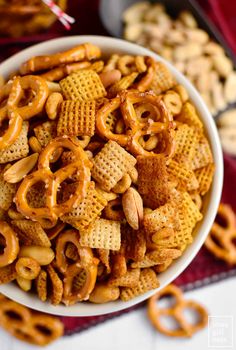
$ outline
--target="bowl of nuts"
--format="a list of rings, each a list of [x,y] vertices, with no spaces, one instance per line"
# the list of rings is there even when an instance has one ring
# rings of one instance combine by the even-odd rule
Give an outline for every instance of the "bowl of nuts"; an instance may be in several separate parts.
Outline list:
[[[171,282],[188,266],[201,247],[213,223],[221,196],[223,177],[222,152],[216,127],[206,105],[190,82],[169,63],[151,51],[120,39],[94,36],[74,36],[47,41],[31,47],[11,57],[1,65],[0,73],[6,81],[0,90],[2,125],[0,141],[0,181],[1,185],[0,208],[0,292],[10,298],[31,308],[53,314],[69,316],[89,316],[110,313],[130,307],[146,299]]]

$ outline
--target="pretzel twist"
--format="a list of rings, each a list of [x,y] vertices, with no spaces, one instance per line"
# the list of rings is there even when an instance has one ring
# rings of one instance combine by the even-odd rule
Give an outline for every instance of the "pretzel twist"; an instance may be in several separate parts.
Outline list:
[[[141,92],[143,92],[147,90],[151,84],[153,80],[155,73],[155,62],[153,58],[149,57],[145,57],[145,63],[147,67],[147,69],[146,73],[142,79],[136,84],[134,84],[134,87]]]
[[[5,247],[3,253],[4,254],[0,254],[0,267],[2,267],[6,266],[10,264],[16,259],[19,252],[19,242],[15,232],[12,229],[8,224],[8,223],[4,221],[0,221],[0,234],[4,237],[5,241]]]
[[[126,91],[104,104],[97,113],[96,124],[98,132],[102,137],[118,142],[122,146],[126,148],[136,155],[146,155],[146,156],[155,154],[155,151],[147,151],[140,143],[140,139],[146,135],[157,135],[161,134],[164,146],[164,149],[159,152],[169,156],[173,153],[174,142],[173,131],[174,125],[173,120],[160,97],[155,96],[149,92],[148,93],[132,91]],[[112,131],[107,123],[107,119],[111,113],[118,109],[120,108],[125,126],[127,131],[123,134],[116,134]],[[148,112],[148,116],[143,117],[145,112]]]
[[[32,219],[40,222],[43,227],[48,228],[52,227],[56,224],[58,217],[59,217],[70,211],[73,206],[82,201],[86,194],[87,188],[90,178],[90,170],[91,164],[86,154],[79,144],[78,140],[67,137],[58,137],[49,143],[41,153],[38,162],[38,170],[25,177],[20,185],[16,194],[15,201],[18,211]],[[45,207],[39,208],[34,208],[30,207],[27,201],[27,194],[31,187],[40,181],[45,183],[46,200]],[[54,173],[50,169],[50,160],[55,151],[61,148],[66,148],[73,152],[75,161],[61,168]],[[57,201],[57,193],[60,187],[60,184],[69,177],[75,175],[79,175],[76,184],[74,193],[69,199],[62,203],[58,204]]]
[[[225,223],[225,226],[221,226],[221,225],[215,221],[208,236],[205,242],[207,249],[211,252],[218,258],[223,260],[230,265],[236,264],[236,247],[234,241],[236,238],[236,217],[231,207],[225,204],[221,203],[218,209],[218,215],[222,218]]]
[[[95,285],[97,274],[97,269],[98,261],[93,255],[91,248],[86,247],[82,247],[79,242],[79,235],[78,231],[72,229],[61,233],[57,239],[56,250],[56,262],[59,269],[65,275],[64,280],[64,302],[67,306],[73,304],[78,301],[87,300]],[[75,264],[69,265],[65,255],[66,247],[68,243],[74,244],[76,248],[78,253],[79,259]],[[86,279],[84,283],[81,288],[77,291],[73,291],[73,279],[84,269],[86,273]]]
[[[9,146],[13,143],[14,143],[17,138],[20,134],[22,127],[22,125],[23,121],[20,115],[16,110],[12,108],[8,108],[7,103],[7,101],[11,92],[13,83],[9,83],[5,85],[0,89],[0,101],[1,105],[5,100],[5,104],[0,108],[0,125],[7,117],[9,120],[9,124],[8,128],[0,138],[0,150],[1,150]]]
[[[168,336],[179,337],[190,337],[199,330],[205,327],[208,321],[208,315],[204,307],[194,301],[190,300],[185,300],[181,291],[179,288],[171,284],[166,287],[149,299],[148,304],[148,315],[154,327],[159,331],[164,334]],[[170,308],[159,308],[156,302],[163,296],[171,296],[175,298],[176,303]],[[195,311],[199,314],[200,318],[197,323],[193,324],[188,322],[185,317],[183,312],[187,308],[191,309]],[[161,317],[169,316],[175,319],[180,328],[174,329],[170,329],[165,326],[162,322]]]
[[[63,64],[71,63],[87,59],[90,60],[101,57],[101,52],[99,48],[94,45],[89,43],[85,43],[66,51],[46,56],[39,56],[33,57],[21,65],[20,69],[20,73],[24,75],[34,72],[42,70],[50,69]]]
[[[36,115],[42,111],[49,93],[48,84],[47,86],[46,80],[38,76],[28,75],[24,77],[16,77],[13,82],[11,91],[8,98],[7,107],[15,108],[23,120],[27,120]],[[29,89],[33,92],[34,96],[32,100],[27,105],[20,107],[18,105],[24,94],[24,90],[26,90]]]
[[[54,317],[44,314],[34,313],[24,306],[17,303],[13,301],[3,298],[0,302],[0,325],[5,329],[11,334],[17,338],[24,341],[37,345],[42,346],[46,345],[50,343],[54,340],[62,336],[63,332],[63,325],[60,320]]]

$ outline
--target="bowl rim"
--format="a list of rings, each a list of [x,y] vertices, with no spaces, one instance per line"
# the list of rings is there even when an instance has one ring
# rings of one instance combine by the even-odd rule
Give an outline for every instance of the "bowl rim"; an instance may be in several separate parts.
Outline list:
[[[198,232],[193,241],[179,259],[175,260],[169,269],[159,275],[160,287],[137,297],[126,302],[120,300],[104,304],[80,303],[67,307],[63,305],[54,306],[47,302],[43,302],[33,295],[21,291],[19,287],[15,286],[11,283],[0,286],[0,293],[1,293],[18,302],[33,309],[47,313],[63,316],[74,316],[78,317],[87,316],[94,316],[103,314],[107,314],[123,310],[142,302],[173,281],[182,273],[191,262],[203,244],[206,237],[213,223],[220,202],[223,183],[223,155],[219,137],[215,123],[212,117],[200,95],[191,83],[171,64],[167,61],[151,51],[138,45],[128,42],[124,40],[105,36],[83,35],[79,36],[71,36],[58,38],[46,41],[29,47],[12,56],[3,62],[0,66],[0,74],[6,77],[22,63],[28,58],[37,55],[67,50],[72,47],[86,42],[90,42],[101,47],[102,51],[117,52],[121,52],[129,54],[151,56],[157,60],[165,63],[175,77],[177,81],[183,85],[187,90],[191,100],[196,107],[203,123],[210,142],[214,160],[215,168],[215,173],[212,184],[211,189],[207,195],[204,207],[205,212],[203,219],[197,226],[196,231]]]

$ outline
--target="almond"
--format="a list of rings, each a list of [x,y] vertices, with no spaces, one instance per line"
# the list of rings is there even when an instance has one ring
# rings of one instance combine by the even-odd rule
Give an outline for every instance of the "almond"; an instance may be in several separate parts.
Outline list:
[[[11,166],[4,174],[4,180],[9,183],[16,183],[20,181],[33,169],[37,162],[38,158],[38,153],[35,153],[31,155],[18,161]]]
[[[138,230],[141,222],[143,219],[143,203],[142,199],[140,195],[134,188],[131,187],[123,194],[122,199],[122,203],[123,209],[126,219],[128,223],[133,229]]]

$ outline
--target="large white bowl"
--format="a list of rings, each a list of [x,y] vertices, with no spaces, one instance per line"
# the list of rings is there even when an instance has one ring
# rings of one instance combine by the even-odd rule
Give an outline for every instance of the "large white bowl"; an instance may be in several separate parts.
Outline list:
[[[187,90],[191,100],[196,107],[204,125],[210,142],[213,154],[215,166],[215,174],[211,189],[204,199],[203,212],[203,219],[196,228],[193,243],[189,245],[181,257],[175,261],[167,270],[158,276],[160,283],[160,289],[172,282],[191,262],[201,247],[213,223],[221,197],[223,178],[223,162],[222,151],[216,127],[212,117],[199,94],[190,82],[170,64],[160,57],[152,52],[142,47],[119,39],[99,36],[71,36],[47,41],[33,46],[24,50],[8,59],[0,65],[0,74],[6,77],[12,72],[17,70],[21,63],[33,56],[38,55],[43,55],[65,50],[84,42],[90,42],[100,47],[105,55],[113,53],[129,54],[134,55],[147,55],[151,56],[157,60],[162,61],[168,66],[178,82],[182,84]],[[12,283],[0,286],[0,292],[12,299],[33,309],[53,314],[69,316],[91,316],[109,313],[121,310],[132,306],[146,299],[154,294],[158,289],[150,291],[127,302],[117,301],[105,304],[79,303],[73,306],[67,307],[62,305],[54,306],[47,302],[41,302],[38,297],[32,294],[23,292],[19,287]]]

